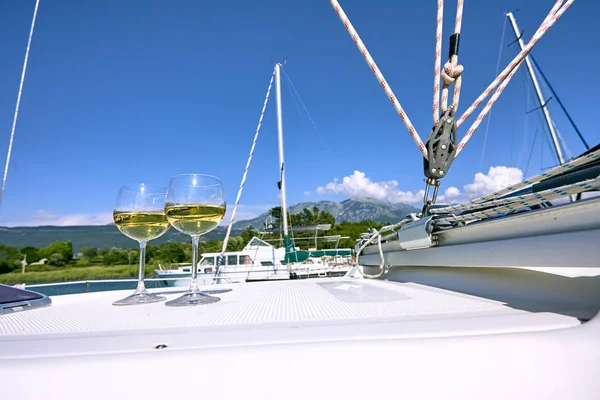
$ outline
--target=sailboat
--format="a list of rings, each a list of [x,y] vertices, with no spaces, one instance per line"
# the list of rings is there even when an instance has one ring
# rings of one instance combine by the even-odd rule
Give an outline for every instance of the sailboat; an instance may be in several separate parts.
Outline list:
[[[269,84],[249,158],[241,183],[234,208],[223,244],[221,253],[203,253],[197,266],[198,272],[198,279],[206,284],[219,283],[223,281],[236,282],[342,276],[352,268],[352,258],[354,250],[350,248],[338,248],[337,243],[334,249],[318,249],[316,245],[318,241],[318,232],[330,230],[331,225],[324,224],[294,227],[294,232],[315,232],[315,248],[301,251],[290,238],[286,186],[281,93],[281,75],[282,63],[275,63],[272,78]],[[277,116],[277,129],[280,179],[277,186],[280,191],[281,205],[281,228],[283,247],[279,248],[257,237],[253,237],[241,252],[226,251],[228,241],[235,218],[236,210],[239,203],[271,90],[273,77],[275,81]],[[192,265],[170,270],[166,269],[155,270],[156,278],[163,279],[166,286],[188,286]]]
[[[353,252],[352,249],[299,250],[291,241],[289,234],[286,185],[284,152],[283,139],[283,128],[281,98],[281,63],[275,63],[275,68],[277,115],[277,122],[280,181],[278,183],[278,187],[281,195],[282,229],[285,252],[285,257],[284,261],[288,266],[288,271],[292,279],[303,276],[310,275],[312,270],[316,270],[318,276],[337,274],[344,274],[349,270],[351,266],[349,262]],[[335,270],[329,268],[327,261],[322,257],[344,257],[346,261],[345,266],[335,268]],[[308,227],[309,230],[318,230],[318,226],[314,227]]]
[[[118,308],[110,304],[124,295],[120,290],[45,298],[35,292],[0,285],[0,373],[4,398],[27,399],[187,398],[195,396],[254,399],[364,399],[368,398],[487,399],[598,399],[597,376],[600,357],[599,277],[573,278],[533,270],[535,255],[501,244],[506,241],[516,245],[509,233],[539,248],[529,250],[551,267],[558,268],[552,257],[568,258],[543,245],[544,238],[532,235],[545,229],[547,240],[573,257],[577,266],[596,267],[598,234],[595,219],[598,202],[587,200],[511,214],[510,210],[485,221],[467,221],[456,228],[447,220],[449,234],[442,232],[433,215],[456,218],[468,214],[414,215],[385,231],[366,233],[358,249],[359,264],[344,277],[222,285],[232,289],[221,294],[221,302],[197,307],[169,308],[160,303]],[[171,369],[190,372],[188,382],[145,381]],[[357,44],[361,41],[336,0],[330,1]],[[598,153],[596,149],[562,165],[567,170],[586,165],[581,159]],[[467,261],[469,254],[461,254],[460,247],[485,265],[452,265],[456,258]],[[558,0],[546,21],[555,21],[563,1]],[[177,296],[177,289],[149,289],[169,297]],[[487,201],[475,211],[481,215],[495,209]],[[432,156],[436,171],[447,162]],[[474,242],[475,232],[489,239],[485,242]],[[424,211],[436,209],[433,197]],[[428,257],[437,257],[433,266],[427,266]],[[569,247],[557,240],[570,237]],[[513,255],[513,251],[528,258],[524,261]],[[592,256],[572,254],[579,251],[589,252]],[[565,197],[573,190],[561,189]],[[418,255],[421,265],[410,259]]]

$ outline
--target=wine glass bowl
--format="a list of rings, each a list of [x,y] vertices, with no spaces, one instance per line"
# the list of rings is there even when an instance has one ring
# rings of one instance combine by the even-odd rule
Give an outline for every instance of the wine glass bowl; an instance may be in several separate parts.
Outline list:
[[[118,229],[126,236],[137,241],[140,248],[139,261],[138,284],[134,293],[126,298],[113,302],[113,305],[128,305],[152,303],[164,300],[167,298],[147,292],[144,284],[145,266],[145,248],[148,241],[160,237],[169,229],[170,225],[164,211],[164,203],[167,192],[167,187],[141,183],[121,187],[118,194],[113,213],[113,219]]]
[[[164,212],[168,221],[175,229],[192,237],[192,274],[190,288],[184,295],[165,304],[169,306],[187,306],[216,303],[220,298],[208,295],[200,291],[197,282],[198,245],[200,236],[213,230],[219,225],[225,215],[226,205],[222,181],[218,178],[213,176],[198,174],[185,174],[176,176],[171,179],[164,204]]]

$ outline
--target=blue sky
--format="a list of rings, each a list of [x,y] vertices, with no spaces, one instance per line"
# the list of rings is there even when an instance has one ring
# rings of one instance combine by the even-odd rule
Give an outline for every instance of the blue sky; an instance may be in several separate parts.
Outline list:
[[[115,1],[41,0],[4,199],[0,212],[0,225],[86,224],[108,222],[119,186],[139,180],[166,184],[172,175],[191,172],[218,175],[224,180],[229,205],[233,205],[274,62],[286,58],[285,68],[319,130],[297,108],[285,78],[282,82],[285,144],[289,203],[370,195],[393,201],[414,201],[423,186],[422,159],[420,153],[327,0],[280,1],[172,2],[143,0]],[[432,125],[431,117],[436,1],[341,0],[342,5],[424,140]],[[483,161],[482,152],[486,125],[485,121],[442,181],[442,190],[454,186],[462,195],[480,193],[523,176],[536,130],[543,130],[538,113],[524,114],[537,105],[523,66],[493,109]],[[600,12],[600,2],[578,0],[534,48],[534,55],[591,145],[598,142],[600,135],[594,120],[598,107],[596,15]],[[518,9],[516,17],[528,40],[555,2],[551,0],[466,1],[459,61],[465,68],[459,115],[494,78],[505,11]],[[6,0],[0,3],[0,146],[3,166],[35,0]],[[278,203],[278,168],[274,96],[269,105],[242,200],[240,217],[250,217]],[[532,175],[556,163],[541,131],[536,140],[527,174]],[[572,156],[584,149],[554,101],[548,105]],[[455,1],[446,1],[443,54],[447,54],[447,38],[453,27]],[[501,66],[505,66],[518,51],[505,45],[514,38],[507,24]],[[461,138],[473,117],[458,132]]]

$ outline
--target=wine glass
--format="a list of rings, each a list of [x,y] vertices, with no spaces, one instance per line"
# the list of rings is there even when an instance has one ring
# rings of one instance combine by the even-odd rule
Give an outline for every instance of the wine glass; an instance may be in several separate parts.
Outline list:
[[[170,225],[164,213],[164,204],[167,191],[166,187],[141,183],[121,187],[116,202],[113,214],[114,221],[118,229],[125,235],[139,242],[139,271],[137,288],[133,294],[123,299],[113,302],[113,305],[128,305],[152,303],[164,300],[167,298],[147,292],[144,284],[146,244],[148,241],[159,237],[167,231]]]
[[[212,176],[199,174],[185,174],[173,177],[170,182],[164,206],[165,213],[170,224],[176,229],[192,237],[192,274],[190,287],[186,293],[178,298],[167,302],[166,306],[189,306],[214,303],[220,300],[220,298],[200,292],[197,281],[198,245],[200,236],[211,231],[217,227],[225,215],[226,207],[223,185],[220,179]]]

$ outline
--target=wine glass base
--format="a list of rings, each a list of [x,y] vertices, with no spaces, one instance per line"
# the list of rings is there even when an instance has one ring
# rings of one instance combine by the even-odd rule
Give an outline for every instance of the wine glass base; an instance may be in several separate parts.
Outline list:
[[[176,299],[166,302],[165,305],[171,307],[195,306],[215,303],[221,300],[219,297],[212,296],[199,292],[188,292]]]
[[[162,301],[167,299],[165,297],[154,294],[145,291],[143,292],[135,293],[120,300],[111,303],[116,306],[131,305],[146,304],[158,302]]]

